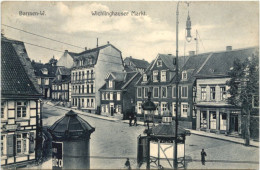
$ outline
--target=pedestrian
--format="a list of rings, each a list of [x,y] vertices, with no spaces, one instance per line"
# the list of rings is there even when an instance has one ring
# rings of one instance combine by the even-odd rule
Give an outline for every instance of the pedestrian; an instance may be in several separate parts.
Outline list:
[[[134,125],[137,126],[137,114],[138,113],[134,112]]]
[[[129,126],[132,126],[132,112],[128,112],[129,120]]]
[[[205,158],[207,155],[205,151],[203,150],[205,149],[202,149],[201,154],[201,159],[202,165],[205,165]]]
[[[128,170],[132,169],[131,168],[130,162],[128,157],[125,163],[126,168],[128,168]]]

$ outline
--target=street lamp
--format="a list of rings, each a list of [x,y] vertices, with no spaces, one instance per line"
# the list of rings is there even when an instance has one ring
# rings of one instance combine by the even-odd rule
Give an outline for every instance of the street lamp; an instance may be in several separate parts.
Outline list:
[[[179,103],[178,98],[179,97],[178,94],[179,79],[178,66],[178,37],[179,31],[178,33],[179,25],[179,6],[180,0],[177,4],[176,17],[176,110],[175,127],[175,134],[178,134],[178,107]],[[186,40],[189,42],[191,40],[191,36],[190,32],[191,28],[191,23],[190,18],[188,13],[188,17],[186,23],[186,27],[187,31]],[[178,168],[177,153],[177,142],[175,142],[174,151],[174,168],[176,169]],[[186,2],[186,3],[189,7],[189,3]],[[177,137],[176,135],[176,139],[177,141]]]

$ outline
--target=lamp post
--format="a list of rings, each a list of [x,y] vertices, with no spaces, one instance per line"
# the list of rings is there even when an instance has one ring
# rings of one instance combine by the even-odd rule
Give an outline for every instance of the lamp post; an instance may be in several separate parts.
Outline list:
[[[178,33],[179,21],[179,5],[180,1],[179,0],[177,4],[176,17],[176,111],[175,126],[175,130],[176,138],[174,148],[174,168],[176,169],[178,168],[177,151],[177,143],[178,125],[178,106],[179,102],[178,97],[179,99],[178,92],[179,81],[178,64],[178,37],[179,31]],[[188,13],[188,17],[186,23],[186,28],[187,32],[186,39],[189,43],[191,40],[191,36],[190,32],[191,28],[191,23],[190,18]],[[189,7],[189,3],[186,2],[186,3]]]

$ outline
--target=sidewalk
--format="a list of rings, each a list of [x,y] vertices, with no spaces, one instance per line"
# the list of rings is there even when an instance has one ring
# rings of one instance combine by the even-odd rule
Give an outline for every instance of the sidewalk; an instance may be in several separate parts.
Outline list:
[[[223,134],[218,134],[201,131],[194,130],[190,129],[185,129],[188,130],[192,133],[191,134],[207,137],[208,137],[220,140],[223,140],[240,144],[243,144],[243,146],[245,142],[244,139],[240,138],[230,137],[231,136],[226,136]],[[114,117],[99,115],[88,113],[78,110],[64,107],[60,106],[55,106],[50,102],[48,102],[44,104],[46,104],[50,105],[54,107],[68,111],[72,110],[77,113],[81,115],[92,117],[96,118],[110,121],[126,123],[128,124],[129,122],[129,120],[122,120]],[[257,147],[259,147],[259,142],[258,142],[251,140],[250,141],[250,146]],[[139,121],[136,123],[139,125],[144,125],[144,123]]]

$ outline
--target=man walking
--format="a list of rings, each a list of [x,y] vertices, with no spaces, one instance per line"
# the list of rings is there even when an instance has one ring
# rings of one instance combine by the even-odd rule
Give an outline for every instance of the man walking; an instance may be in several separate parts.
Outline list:
[[[125,163],[125,167],[129,170],[131,169],[131,167],[130,162],[128,157],[127,160]]]
[[[204,149],[202,149],[201,154],[201,159],[202,165],[205,165],[205,156],[207,156],[206,151],[205,153]]]

